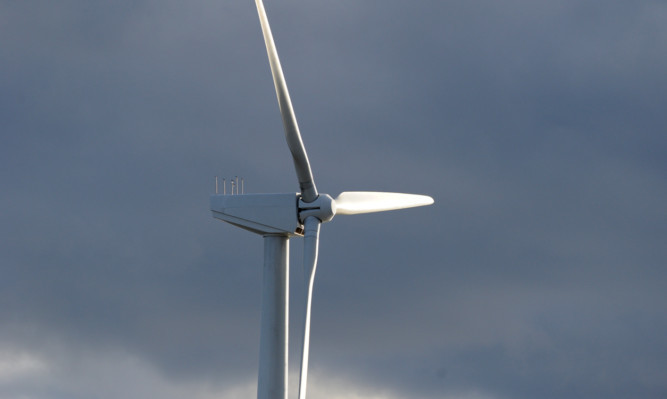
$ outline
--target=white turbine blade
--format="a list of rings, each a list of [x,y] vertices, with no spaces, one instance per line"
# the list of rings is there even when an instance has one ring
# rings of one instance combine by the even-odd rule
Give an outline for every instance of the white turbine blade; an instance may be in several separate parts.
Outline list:
[[[335,200],[336,210],[336,214],[350,215],[393,210],[423,206],[433,204],[434,200],[430,196],[398,193],[376,192],[342,192]]]
[[[317,262],[318,255],[320,220],[315,217],[311,216],[305,219],[304,224],[304,280],[305,286],[304,321],[302,352],[298,399],[305,399],[306,395],[309,349],[310,323],[311,306],[313,285]]]
[[[271,31],[262,0],[256,0],[256,4],[258,11],[268,56],[284,127],[287,144],[291,152],[300,186],[303,201],[309,203],[315,200],[318,195],[308,158],[301,137],[280,62]]]

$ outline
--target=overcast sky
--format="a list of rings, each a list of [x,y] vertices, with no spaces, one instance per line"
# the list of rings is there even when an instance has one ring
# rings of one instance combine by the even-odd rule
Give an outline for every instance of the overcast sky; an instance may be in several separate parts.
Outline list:
[[[551,398],[666,398],[667,386],[667,2],[658,0],[356,1],[266,0],[266,6],[318,188],[334,196],[345,190],[397,191],[432,195],[434,206],[396,212],[338,218],[323,227],[313,306],[309,399],[406,398],[516,399]],[[244,176],[246,192],[295,192],[298,185],[284,137],[255,5],[252,0],[149,0],[108,2],[25,0],[0,3],[0,399],[254,398],[258,357],[262,238],[211,218],[207,199],[214,189],[214,177]],[[300,298],[302,243],[291,239],[292,299]],[[291,397],[297,392],[299,322],[292,320]]]

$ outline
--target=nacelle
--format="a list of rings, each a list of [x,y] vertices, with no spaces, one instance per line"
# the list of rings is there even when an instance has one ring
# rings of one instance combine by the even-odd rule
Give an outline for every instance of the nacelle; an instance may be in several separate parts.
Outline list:
[[[299,222],[298,211],[299,194],[295,193],[285,194],[253,194],[231,195],[211,195],[210,200],[210,207],[213,217],[258,234],[265,235],[285,235],[290,236],[301,235],[303,231],[303,225]]]

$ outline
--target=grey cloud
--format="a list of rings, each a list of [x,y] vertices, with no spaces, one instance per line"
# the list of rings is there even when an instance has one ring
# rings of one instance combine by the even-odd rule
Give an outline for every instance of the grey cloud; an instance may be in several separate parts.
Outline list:
[[[314,375],[339,376],[399,396],[436,397],[478,394],[490,397],[664,397],[665,259],[665,101],[665,6],[660,2],[510,2],[334,3],[266,2],[300,124],[320,189],[333,195],[348,189],[423,192],[437,199],[432,207],[388,214],[341,218],[325,226],[314,301],[312,363]],[[253,3],[145,2],[107,6],[70,1],[65,3],[27,2],[2,4],[2,36],[8,38],[0,50],[0,253],[0,346],[27,349],[64,364],[76,357],[94,364],[108,354],[131,354],[176,384],[222,384],[253,379],[257,364],[261,239],[212,220],[206,206],[215,176],[244,175],[249,192],[296,191]],[[13,393],[48,398],[77,391],[65,373],[41,391],[13,384]],[[292,241],[292,298],[298,298],[301,243]],[[299,341],[295,325],[291,342]]]

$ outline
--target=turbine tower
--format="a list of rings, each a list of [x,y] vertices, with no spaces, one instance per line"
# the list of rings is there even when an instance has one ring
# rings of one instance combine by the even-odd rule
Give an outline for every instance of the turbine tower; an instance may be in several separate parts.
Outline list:
[[[298,399],[305,399],[307,380],[312,290],[318,255],[320,225],[332,220],[335,215],[350,215],[408,208],[433,204],[433,198],[423,195],[377,192],[343,192],[335,199],[317,190],[306,151],[303,144],[262,0],[255,0],[274,82],[287,143],[293,159],[300,189],[300,193],[271,194],[235,194],[211,195],[210,206],[213,217],[264,236],[264,256],[261,311],[260,351],[257,399],[287,399],[288,367],[289,243],[289,238],[304,236],[304,256],[303,260],[305,284],[302,351]]]

